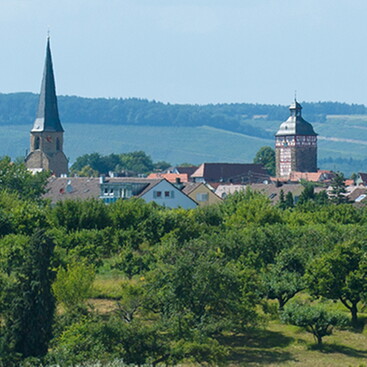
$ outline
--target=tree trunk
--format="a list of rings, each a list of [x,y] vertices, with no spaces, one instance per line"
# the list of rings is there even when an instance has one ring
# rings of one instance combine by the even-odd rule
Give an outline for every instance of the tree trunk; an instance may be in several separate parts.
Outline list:
[[[281,297],[278,298],[279,306],[279,311],[283,311],[284,309],[284,305],[285,307],[286,301]]]
[[[357,303],[353,303],[351,308],[350,309],[352,317],[352,320],[351,321],[353,326],[357,326],[358,324],[358,319],[357,314],[358,310],[357,307]]]
[[[317,341],[317,345],[320,346],[322,345],[322,336],[318,335],[316,335]]]

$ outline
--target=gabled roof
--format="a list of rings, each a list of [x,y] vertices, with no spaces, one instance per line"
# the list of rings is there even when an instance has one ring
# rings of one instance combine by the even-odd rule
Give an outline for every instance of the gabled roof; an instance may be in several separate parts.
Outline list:
[[[367,183],[367,173],[359,172],[358,174],[360,179],[361,179],[364,184]]]
[[[333,178],[335,177],[335,173],[331,171],[323,170],[319,170],[316,172],[304,172],[292,171],[287,179],[288,181],[297,182],[303,180],[311,182],[322,182],[329,181]]]
[[[367,194],[367,189],[365,188],[356,187],[348,196],[348,200],[352,202],[360,203],[364,202],[363,205],[367,200],[366,201]]]
[[[279,136],[296,135],[313,136],[317,136],[311,124],[304,120],[301,113],[302,107],[299,103],[295,100],[293,104],[289,107],[290,111],[290,117],[284,122],[280,126],[279,131],[274,135]]]
[[[189,196],[181,190],[174,185],[174,184],[170,182],[165,179],[162,179],[158,180],[149,180],[154,182],[145,188],[138,196],[138,197],[142,197],[153,188],[156,186],[157,186],[162,183],[166,183],[167,184],[176,192],[178,196],[182,195],[182,197],[183,197],[196,206],[198,205],[196,201],[194,200]]]
[[[153,188],[163,181],[164,181],[164,179],[161,179],[157,180],[151,180],[151,181],[138,196],[139,197],[141,197]]]
[[[49,37],[47,40],[46,57],[39,101],[37,116],[31,131],[34,132],[41,132],[45,131],[50,132],[64,132],[59,117],[57,102],[53,69]]]
[[[253,164],[231,163],[204,163],[190,176],[193,178],[203,178],[207,182],[230,182],[234,183],[253,182],[261,182],[265,180],[269,180],[270,176],[265,169],[261,164]]]
[[[175,170],[180,174],[186,174],[190,177],[198,168],[198,166],[186,166],[182,167],[176,167]]]
[[[47,192],[43,197],[47,199],[51,199],[52,204],[58,201],[70,199],[73,200],[79,199],[83,200],[93,198],[99,198],[100,194],[100,189],[99,178],[75,177],[70,177],[66,178],[60,177],[51,177],[48,182],[46,188]]]
[[[191,182],[187,182],[189,183],[185,183],[184,186],[181,191],[188,195],[192,192],[197,188],[202,185],[204,185],[203,183],[197,182],[199,183]]]

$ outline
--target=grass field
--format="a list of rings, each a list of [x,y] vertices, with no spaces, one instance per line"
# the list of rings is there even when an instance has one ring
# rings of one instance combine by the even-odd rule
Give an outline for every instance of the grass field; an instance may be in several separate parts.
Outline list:
[[[367,367],[367,329],[356,332],[349,330],[341,330],[335,329],[332,335],[323,338],[324,345],[319,349],[315,347],[315,342],[312,335],[297,327],[283,324],[277,319],[272,319],[255,328],[251,329],[244,335],[228,335],[220,338],[220,342],[230,348],[230,353],[224,365],[228,367],[272,367],[276,366],[299,367]],[[107,269],[98,275],[94,284],[97,297],[88,301],[95,309],[102,313],[113,312],[116,306],[116,301],[110,298],[118,295],[124,277],[120,274],[111,272]],[[324,301],[328,308],[349,314],[340,302]],[[360,312],[359,316],[366,323],[367,315]],[[309,298],[307,294],[299,294],[298,298]],[[102,297],[106,295],[109,299]]]
[[[129,126],[64,123],[65,133],[65,143],[64,150],[72,164],[78,156],[88,153],[97,152],[102,154],[119,153],[142,150],[151,155],[154,161],[164,160],[174,164],[186,162],[197,164],[204,162],[251,162],[259,148],[265,145],[274,146],[274,140],[255,137],[205,126],[195,128],[175,127]],[[318,154],[319,158],[338,157],[361,159],[366,158],[367,142],[367,118],[359,116],[330,116],[325,123],[315,123],[314,127],[319,136],[319,147]],[[18,125],[16,126],[0,126],[0,156],[9,155],[14,158],[25,155],[26,150],[29,149],[29,131],[31,127],[27,125]],[[274,133],[277,129],[280,123],[276,121],[249,120],[245,121]],[[322,167],[336,170],[340,169],[336,164],[331,167]],[[360,167],[359,170],[366,170],[367,167]]]
[[[250,332],[245,336],[233,336],[222,339],[224,343],[232,347],[232,351],[228,359],[228,366],[247,366],[251,367],[260,366],[268,366],[321,367],[349,367],[367,366],[367,335],[364,333],[353,333],[349,331],[345,331],[335,330],[333,335],[324,338],[324,343],[323,347],[319,349],[314,347],[314,341],[312,335],[305,332],[299,328],[292,326],[282,324],[277,321],[272,321],[263,328],[254,330]]]

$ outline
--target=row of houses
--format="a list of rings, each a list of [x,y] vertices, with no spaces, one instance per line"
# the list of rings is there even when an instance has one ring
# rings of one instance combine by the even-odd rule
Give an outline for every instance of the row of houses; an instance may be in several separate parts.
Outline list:
[[[248,187],[265,195],[275,204],[280,200],[282,190],[285,196],[290,191],[296,203],[305,186],[300,183],[304,180],[316,183],[315,192],[325,191],[330,194],[331,190],[330,182],[336,175],[331,171],[320,171],[313,173],[293,173],[292,180],[282,181],[270,177],[260,165],[251,164],[203,163],[200,167],[173,167],[165,172],[151,174],[147,178],[129,177],[58,177],[52,176],[48,184],[45,196],[54,204],[58,201],[69,199],[87,199],[91,198],[100,199],[108,204],[120,199],[128,199],[134,197],[143,199],[147,202],[152,202],[170,208],[176,208],[180,207],[188,209],[219,203],[228,196],[238,191],[244,191]],[[360,173],[355,181],[346,179],[346,191],[345,196],[352,202],[361,204],[367,203],[367,174]]]
[[[191,209],[220,202],[223,200],[219,197],[203,183],[172,183],[163,178],[157,179],[126,177],[101,177],[97,178],[77,177],[52,177],[47,186],[47,193],[43,196],[48,199],[54,204],[59,201],[70,199],[78,199],[82,200],[94,198],[103,200],[107,204],[114,202],[120,199],[128,199],[134,197],[144,199],[147,203],[152,202],[170,208],[180,208]]]

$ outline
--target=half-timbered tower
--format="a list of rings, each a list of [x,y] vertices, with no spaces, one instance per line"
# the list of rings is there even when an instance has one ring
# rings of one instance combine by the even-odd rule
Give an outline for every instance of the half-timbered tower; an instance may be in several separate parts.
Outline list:
[[[282,178],[287,178],[291,172],[317,172],[317,136],[311,124],[306,121],[302,118],[302,106],[295,100],[293,104],[289,107],[290,111],[290,117],[280,125],[279,131],[275,134],[276,142],[276,176]]]

